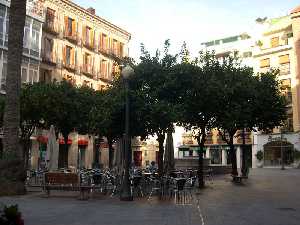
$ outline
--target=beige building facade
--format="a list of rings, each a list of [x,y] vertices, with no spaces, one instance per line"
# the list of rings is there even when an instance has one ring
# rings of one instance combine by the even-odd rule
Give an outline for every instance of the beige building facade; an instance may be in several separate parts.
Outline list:
[[[45,22],[43,26],[42,47],[42,61],[40,73],[40,81],[49,82],[49,81],[66,79],[71,81],[74,85],[86,85],[97,90],[104,88],[112,81],[114,74],[118,73],[118,61],[129,54],[128,46],[131,36],[128,32],[105,20],[98,16],[93,8],[85,9],[68,0],[46,0],[44,4],[45,12]]]
[[[91,8],[85,9],[70,0],[36,0],[43,3],[43,24],[40,28],[40,48],[38,77],[35,82],[49,82],[67,80],[77,86],[88,86],[96,90],[104,89],[113,82],[114,76],[120,75],[119,64],[124,57],[128,57],[129,52],[128,45],[132,35],[123,29],[96,15],[95,9]],[[58,155],[58,168],[68,168],[76,171],[78,168],[92,168],[97,160],[104,167],[108,167],[108,145],[106,139],[98,138],[88,135],[80,135],[77,133],[70,133],[68,141],[68,149],[66,150],[64,146],[64,141],[61,136],[57,141],[59,154]],[[43,167],[46,160],[47,150],[47,144],[49,131],[39,131],[32,137],[31,160],[32,169],[37,169]]]

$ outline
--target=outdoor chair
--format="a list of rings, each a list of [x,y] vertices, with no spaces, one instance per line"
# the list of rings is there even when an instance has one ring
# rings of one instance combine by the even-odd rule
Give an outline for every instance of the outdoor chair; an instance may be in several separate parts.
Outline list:
[[[186,191],[184,187],[185,187],[186,179],[184,178],[177,178],[176,180],[175,178],[176,184],[176,188],[172,191],[174,191],[175,199],[175,203],[177,203],[180,201],[178,200],[183,200],[184,203],[185,201],[185,199]]]
[[[162,190],[162,185],[160,180],[156,178],[150,178],[151,184],[151,189],[150,193],[148,197],[148,200],[150,200],[154,192],[161,192]]]
[[[139,192],[142,198],[144,196],[142,188],[142,176],[133,176],[131,180],[132,184],[131,182],[131,191],[133,195],[135,191],[139,191],[135,193],[138,193]]]

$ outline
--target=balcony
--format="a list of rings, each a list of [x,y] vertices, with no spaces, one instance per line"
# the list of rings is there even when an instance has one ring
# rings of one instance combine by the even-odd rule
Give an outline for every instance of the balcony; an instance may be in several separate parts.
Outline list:
[[[75,72],[76,70],[76,66],[74,64],[66,63],[68,62],[63,62],[63,64],[64,68],[71,72]]]
[[[82,73],[90,78],[94,78],[93,70],[92,66],[85,64],[81,67],[81,71]]]
[[[257,57],[264,56],[277,53],[287,51],[292,49],[292,46],[290,45],[279,45],[279,46],[271,48],[262,48],[258,46],[255,47],[253,51],[253,57]]]
[[[64,37],[71,42],[75,44],[77,44],[77,34],[74,32],[72,31],[71,33],[67,28],[64,32]]]
[[[111,83],[112,82],[112,78],[111,74],[110,76],[105,74],[104,72],[98,72],[97,75],[97,79],[101,80],[105,82]]]
[[[88,49],[93,51],[95,48],[94,43],[91,41],[87,40],[83,40],[83,45]]]
[[[43,25],[43,31],[46,31],[44,32],[49,33],[55,35],[59,35],[60,31],[59,26],[59,24],[56,19],[52,20],[54,19],[49,20],[51,19],[46,19],[45,23]]]
[[[114,61],[118,62],[123,59],[123,57],[115,51],[112,49],[111,49],[100,47],[98,50],[99,52],[105,56],[106,56],[113,59]]]
[[[51,52],[42,52],[42,62],[51,66],[56,66],[56,64],[57,64],[55,55]]]

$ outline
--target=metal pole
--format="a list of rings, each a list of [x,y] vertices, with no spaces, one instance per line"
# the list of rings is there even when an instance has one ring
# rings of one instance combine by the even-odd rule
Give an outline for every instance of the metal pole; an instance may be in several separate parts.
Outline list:
[[[125,141],[125,164],[124,169],[125,171],[123,180],[122,185],[120,196],[120,200],[125,201],[132,201],[133,199],[132,193],[131,192],[129,172],[131,155],[130,141],[129,128],[129,112],[130,114],[129,107],[129,93],[128,95],[129,89],[129,84],[127,79],[123,79],[125,80],[126,103],[125,118],[125,133],[124,137]]]
[[[281,170],[284,170],[285,169],[284,164],[284,153],[282,144],[283,138],[283,136],[282,129],[280,129],[281,145],[280,143],[281,151]]]

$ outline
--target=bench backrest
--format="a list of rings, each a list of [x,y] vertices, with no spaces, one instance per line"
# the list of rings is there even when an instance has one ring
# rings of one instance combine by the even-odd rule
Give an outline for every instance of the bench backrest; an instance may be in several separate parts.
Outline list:
[[[50,172],[45,174],[45,183],[48,184],[53,184],[70,185],[78,185],[79,183],[79,178],[77,174],[73,173],[56,173]]]

